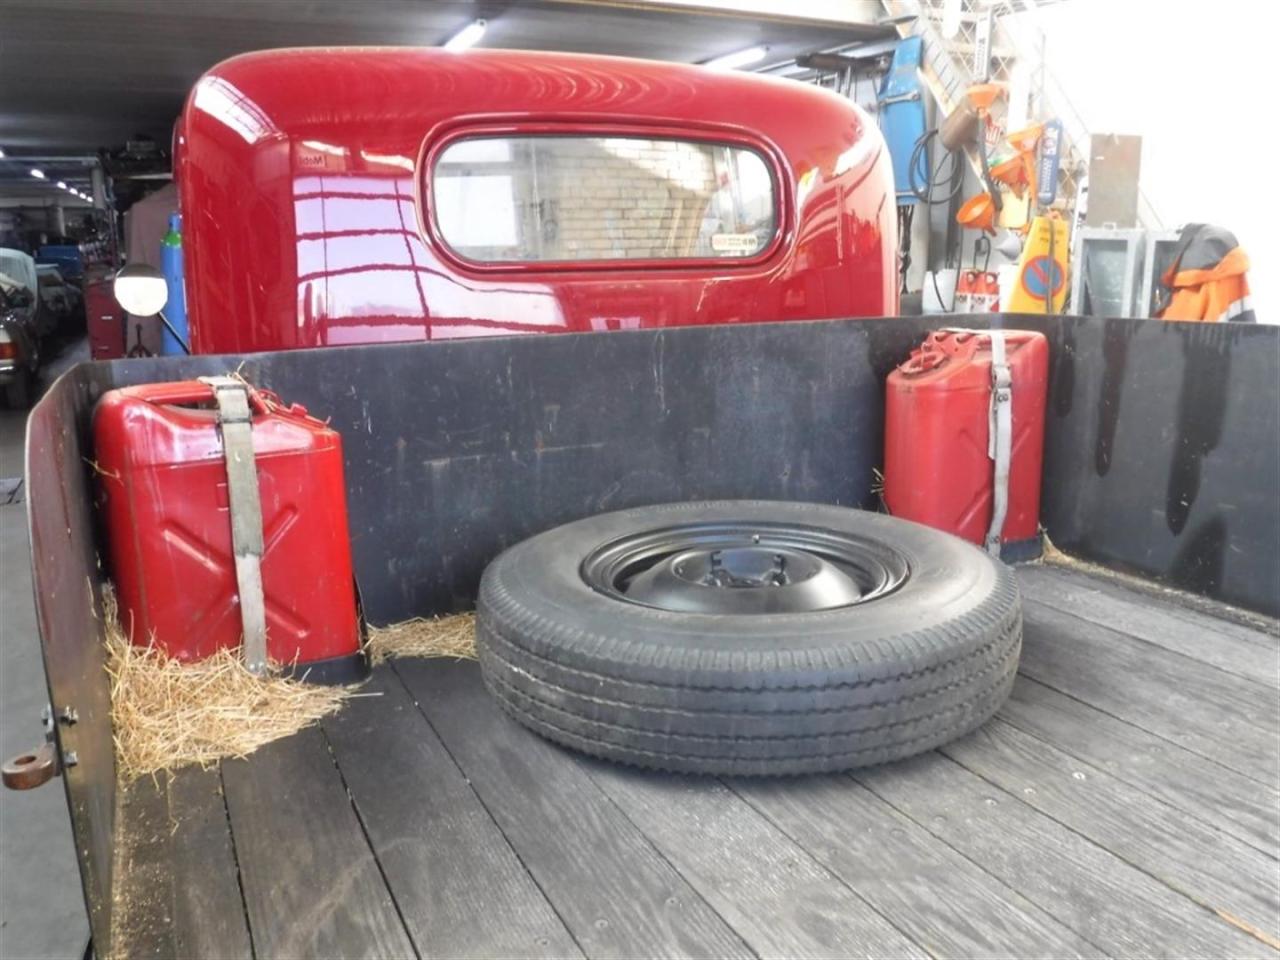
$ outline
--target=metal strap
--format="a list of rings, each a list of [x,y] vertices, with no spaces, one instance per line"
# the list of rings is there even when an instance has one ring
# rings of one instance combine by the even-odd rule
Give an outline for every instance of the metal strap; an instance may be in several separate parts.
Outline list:
[[[988,455],[993,461],[993,505],[991,523],[986,536],[986,549],[998,558],[1001,551],[1001,536],[1008,509],[1008,490],[1011,459],[1012,411],[1012,381],[1011,370],[1007,362],[1004,330],[991,329],[990,333],[992,354],[991,376],[992,386],[989,412],[989,438]]]
[[[243,633],[243,655],[247,670],[256,675],[264,674],[267,667],[265,604],[261,573],[261,559],[264,549],[262,515],[255,458],[252,443],[252,412],[249,405],[247,386],[240,380],[230,377],[202,377],[201,381],[212,387],[217,402],[227,476],[233,552]]]

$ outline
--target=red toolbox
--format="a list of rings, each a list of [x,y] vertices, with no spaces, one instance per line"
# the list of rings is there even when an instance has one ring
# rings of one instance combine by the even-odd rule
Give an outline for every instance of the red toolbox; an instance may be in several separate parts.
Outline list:
[[[121,623],[135,644],[155,643],[180,660],[198,660],[223,647],[237,647],[250,632],[247,610],[258,609],[259,631],[264,620],[266,657],[295,675],[322,682],[345,682],[365,672],[348,534],[341,436],[297,405],[285,407],[269,392],[241,389],[246,460],[256,472],[260,525],[257,540],[261,590],[245,590],[255,601],[240,609],[240,548],[233,549],[231,500],[253,490],[252,471],[231,485],[232,469],[224,454],[224,438],[232,427],[210,381],[183,381],[112,390],[101,399],[94,416],[95,454],[111,571],[117,590]]]
[[[114,274],[100,269],[96,269],[86,274],[84,282],[86,321],[91,360],[100,360],[160,354],[161,324],[158,317],[139,317],[127,315],[115,298],[113,286]]]
[[[91,359],[97,360],[120,358],[126,355],[126,318],[123,310],[114,299],[111,274],[98,274],[85,277],[84,292],[86,323],[91,352]]]
[[[890,514],[945,530],[1013,559],[1039,555],[1038,527],[1048,369],[1048,346],[1044,335],[1033,331],[942,330],[933,332],[887,379],[884,499]],[[1008,403],[1006,447],[1007,483],[999,482],[1001,403]],[[1000,508],[1000,486],[1006,489],[1005,518],[998,531],[993,530],[993,510]],[[993,336],[1003,341],[994,345],[1004,356],[993,377]],[[990,534],[999,536],[996,544],[989,543]]]

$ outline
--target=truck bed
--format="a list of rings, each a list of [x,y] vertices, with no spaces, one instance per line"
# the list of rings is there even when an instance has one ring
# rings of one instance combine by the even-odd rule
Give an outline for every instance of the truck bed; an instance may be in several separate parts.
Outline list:
[[[847,775],[756,781],[661,776],[584,758],[543,741],[506,718],[486,694],[475,663],[402,660],[377,668],[367,691],[322,725],[215,769],[137,781],[122,796],[114,953],[131,956],[303,957],[399,956],[1276,956],[1280,943],[1280,641],[1271,622],[1254,624],[1067,567],[1020,568],[1027,613],[1022,667],[1012,698],[995,721],[958,742],[910,761]]]

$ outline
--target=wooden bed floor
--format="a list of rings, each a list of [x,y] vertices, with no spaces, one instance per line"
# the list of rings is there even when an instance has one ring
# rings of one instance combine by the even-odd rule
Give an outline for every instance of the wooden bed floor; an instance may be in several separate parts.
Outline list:
[[[1012,698],[994,721],[959,742],[907,762],[843,775],[781,780],[725,780],[650,774],[587,759],[543,741],[506,718],[484,692],[475,664],[401,660],[376,670],[368,692],[324,724],[217,769],[137,782],[121,804],[127,870],[117,887],[115,955],[186,957],[1015,957],[1277,957],[1280,940],[1280,641],[1275,635],[1062,567],[1021,568],[1026,615],[1022,668]]]

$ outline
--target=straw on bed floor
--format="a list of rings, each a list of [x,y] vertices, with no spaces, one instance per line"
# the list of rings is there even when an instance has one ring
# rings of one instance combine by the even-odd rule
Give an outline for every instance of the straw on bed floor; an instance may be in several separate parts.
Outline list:
[[[443,617],[427,619],[419,618],[385,626],[371,628],[367,649],[372,663],[376,665],[391,657],[476,659],[474,635],[475,616],[471,612]]]
[[[350,696],[359,695],[359,686],[319,686],[277,676],[262,678],[249,674],[236,650],[223,650],[204,660],[187,664],[171,658],[157,647],[133,645],[119,623],[114,595],[110,588],[104,589],[107,647],[107,669],[112,681],[112,716],[118,774],[122,781],[195,763],[207,767],[222,759],[245,757],[263,745],[292,734],[337,711]],[[397,656],[474,658],[473,615],[467,614],[433,620],[414,620],[370,630],[369,653],[375,663]]]

